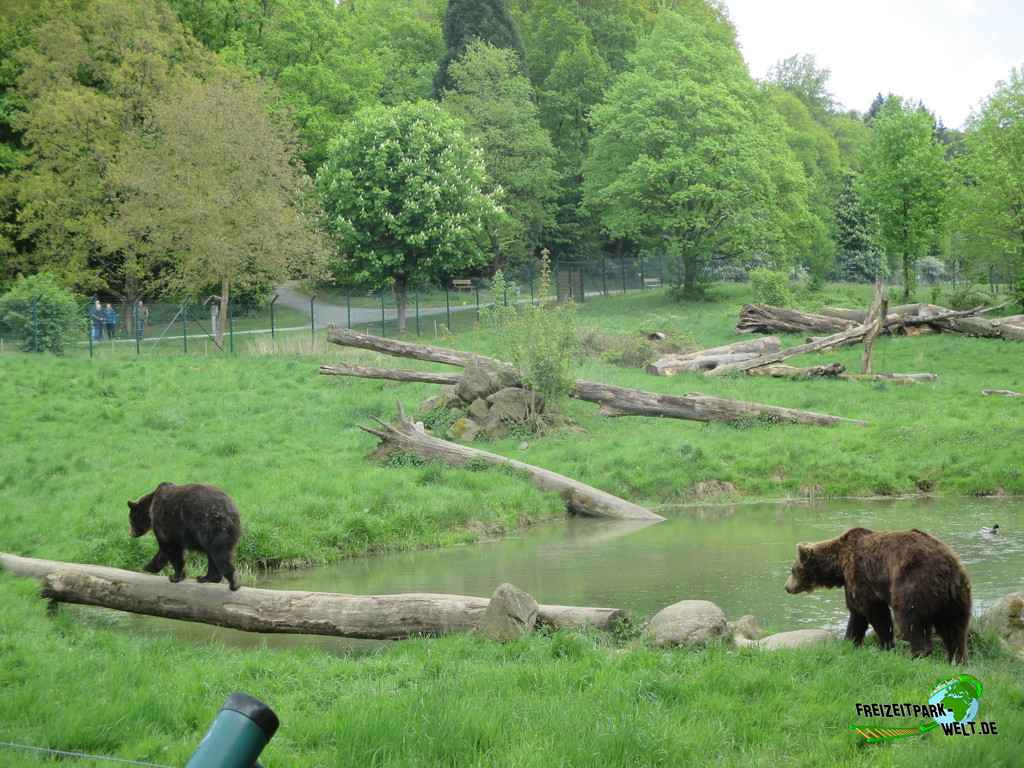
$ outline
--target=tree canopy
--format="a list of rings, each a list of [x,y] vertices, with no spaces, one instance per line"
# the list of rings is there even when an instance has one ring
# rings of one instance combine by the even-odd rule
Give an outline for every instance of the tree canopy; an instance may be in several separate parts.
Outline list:
[[[449,0],[444,18],[443,33],[446,50],[439,64],[434,80],[434,95],[438,98],[453,86],[449,70],[451,64],[462,57],[471,43],[476,40],[488,43],[495,47],[508,49],[515,52],[521,65],[525,60],[525,51],[519,31],[507,5],[507,0]]]

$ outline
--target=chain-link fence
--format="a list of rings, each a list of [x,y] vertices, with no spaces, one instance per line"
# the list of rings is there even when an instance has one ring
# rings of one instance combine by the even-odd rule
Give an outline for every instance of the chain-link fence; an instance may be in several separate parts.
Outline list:
[[[496,302],[506,304],[536,302],[540,295],[539,274],[533,265],[507,271],[503,295],[495,296],[491,278],[471,275],[457,276],[432,284],[410,286],[405,292],[404,307],[393,289],[373,290],[364,287],[322,286],[311,292],[293,284],[283,286],[268,302],[231,301],[227,316],[221,317],[220,301],[184,302],[117,301],[101,296],[92,297],[79,308],[81,320],[63,344],[64,354],[96,356],[172,354],[268,353],[278,351],[311,351],[324,343],[324,330],[329,326],[348,328],[374,335],[440,337],[471,329],[480,321],[482,311]],[[635,257],[554,262],[551,275],[554,300],[584,302],[598,297],[661,288],[667,281],[664,259]],[[17,334],[0,326],[0,351],[44,349],[42,344],[32,342],[32,323]]]

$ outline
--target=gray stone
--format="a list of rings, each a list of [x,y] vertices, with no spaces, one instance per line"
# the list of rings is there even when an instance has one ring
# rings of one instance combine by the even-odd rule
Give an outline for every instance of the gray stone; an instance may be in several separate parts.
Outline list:
[[[419,408],[420,412],[427,413],[431,411],[444,406],[445,402],[444,397],[440,396],[434,396],[426,399],[421,402]]]
[[[487,419],[489,407],[487,401],[481,398],[478,398],[471,403],[469,409],[469,415],[479,422],[483,422]]]
[[[523,441],[518,445],[519,450],[527,450],[529,447],[529,443],[525,441]]]
[[[979,623],[985,629],[996,632],[1009,648],[1018,652],[1024,652],[1024,592],[1017,592],[1005,596],[985,612]]]
[[[725,615],[721,609],[711,601],[685,600],[664,608],[651,619],[648,630],[655,644],[662,647],[705,643],[727,635],[728,627]]]
[[[470,363],[465,368],[456,387],[456,393],[461,400],[466,403],[471,403],[477,399],[483,399],[502,388],[496,373],[489,369],[476,363]]]
[[[819,629],[803,629],[774,634],[757,641],[753,646],[765,650],[773,650],[795,648],[816,643],[833,640],[834,636],[830,631]]]
[[[472,441],[481,431],[481,427],[473,420],[467,417],[462,417],[454,422],[449,428],[447,435],[448,438],[468,442]]]
[[[755,617],[751,615],[746,615],[729,624],[729,629],[735,638],[743,638],[747,640],[754,641],[758,640],[764,636],[764,632],[758,623]]]
[[[491,395],[486,399],[491,406],[489,417],[497,417],[507,422],[516,423],[524,422],[531,413],[538,413],[543,411],[543,400],[540,395],[524,389],[511,387],[506,387]]]
[[[537,620],[539,607],[535,599],[527,593],[508,583],[503,583],[496,589],[484,614],[480,627],[481,632],[490,639],[502,642],[517,639],[533,630]]]

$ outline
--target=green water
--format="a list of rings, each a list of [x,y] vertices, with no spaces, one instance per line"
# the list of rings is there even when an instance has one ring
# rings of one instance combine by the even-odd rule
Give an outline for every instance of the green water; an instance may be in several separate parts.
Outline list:
[[[1008,592],[1024,590],[1024,502],[1019,500],[957,499],[939,500],[835,502],[801,505],[767,504],[660,510],[670,518],[661,524],[643,526],[577,518],[537,527],[510,538],[469,546],[356,559],[325,568],[269,574],[248,581],[251,586],[364,594],[431,592],[489,596],[500,582],[511,582],[544,603],[620,607],[646,619],[665,606],[684,599],[711,600],[720,606],[730,619],[752,613],[765,628],[777,631],[810,627],[844,628],[847,615],[841,590],[821,590],[810,594],[788,595],[783,588],[799,542],[829,539],[856,525],[879,530],[922,529],[945,541],[959,554],[971,577],[976,614]],[[205,626],[135,617],[130,623],[134,629],[173,631],[193,640],[219,639],[227,643],[249,645],[264,642],[280,646],[314,643],[341,650],[362,647],[349,641],[277,636],[269,639]],[[1001,534],[988,536],[980,529],[998,522]]]

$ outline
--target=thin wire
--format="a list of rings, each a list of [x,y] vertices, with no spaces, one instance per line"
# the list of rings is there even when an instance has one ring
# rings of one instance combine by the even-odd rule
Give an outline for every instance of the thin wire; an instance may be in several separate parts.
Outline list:
[[[170,766],[115,757],[92,755],[84,753],[51,749],[0,741],[0,747],[5,747],[25,750],[39,752],[66,757],[75,757],[89,759],[96,761],[104,761],[137,766],[144,766],[148,768],[174,768]]]

